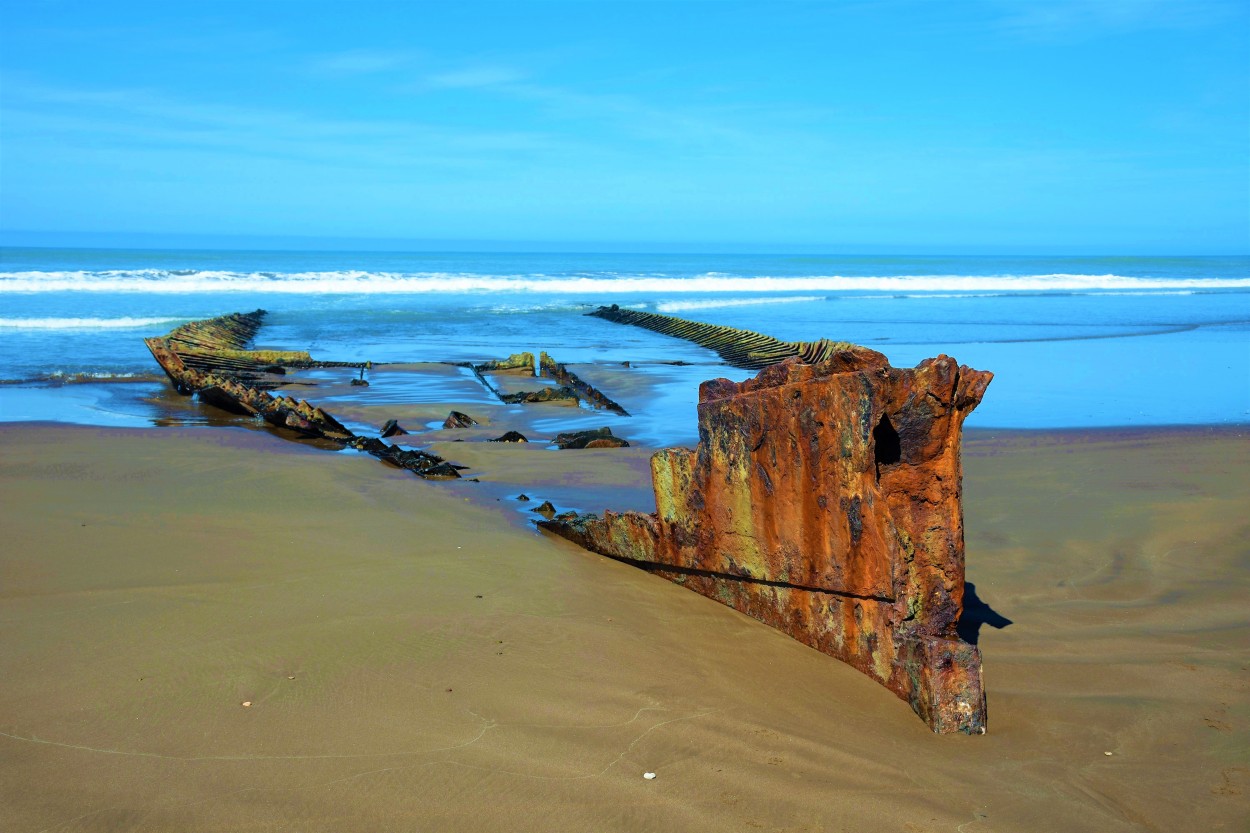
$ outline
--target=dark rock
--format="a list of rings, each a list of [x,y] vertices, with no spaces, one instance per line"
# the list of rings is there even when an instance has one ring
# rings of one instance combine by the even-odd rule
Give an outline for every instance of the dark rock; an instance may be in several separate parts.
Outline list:
[[[476,420],[462,412],[451,410],[442,427],[445,429],[463,428],[479,424]]]
[[[499,437],[489,441],[492,442],[523,443],[528,443],[527,438],[523,435],[516,431],[509,431]]]
[[[545,387],[535,391],[524,391],[512,394],[505,394],[500,396],[501,401],[507,404],[519,404],[577,400],[577,395],[573,388],[568,386],[561,386],[557,387]]]
[[[589,449],[628,447],[630,444],[622,438],[614,437],[598,438],[594,439],[586,443],[582,448]]]
[[[556,510],[550,501],[545,501],[537,507],[529,511],[540,514],[549,519],[553,518],[556,514]]]
[[[368,381],[361,378],[352,379],[350,383],[351,386],[369,386],[370,384]]]
[[[381,440],[376,438],[357,437],[353,442],[353,446],[359,450],[367,452],[376,456],[387,451],[388,445]]]
[[[530,501],[530,497],[523,493],[514,498],[518,501],[522,502],[526,502]]]
[[[563,449],[602,448],[627,447],[629,443],[622,439],[614,436],[608,426],[597,429],[569,432],[562,432],[552,439],[551,443]]]
[[[459,470],[463,467],[453,465],[445,461],[427,467],[421,470],[422,477],[431,479],[453,479],[460,478]]]
[[[447,462],[437,456],[417,449],[405,449],[398,446],[382,444],[382,449],[370,449],[370,453],[382,461],[393,466],[411,471],[425,478],[443,479],[448,478],[459,478],[459,470],[465,468]]]
[[[402,428],[395,419],[391,419],[386,422],[382,428],[380,435],[383,439],[399,435],[408,435],[410,432]]]

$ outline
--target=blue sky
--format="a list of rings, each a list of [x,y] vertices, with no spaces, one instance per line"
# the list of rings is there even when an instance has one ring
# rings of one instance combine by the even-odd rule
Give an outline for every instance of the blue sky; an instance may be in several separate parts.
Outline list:
[[[1250,10],[1239,0],[951,0],[944,2],[407,2],[51,2],[0,0],[0,228],[7,242],[121,239],[127,234],[523,241],[633,245],[775,247],[875,252],[1250,253]]]

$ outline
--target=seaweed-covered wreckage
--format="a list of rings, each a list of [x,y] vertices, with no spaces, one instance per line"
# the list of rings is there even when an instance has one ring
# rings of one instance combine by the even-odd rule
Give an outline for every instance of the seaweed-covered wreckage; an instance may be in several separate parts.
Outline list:
[[[536,366],[533,353],[523,352],[510,355],[505,359],[478,363],[464,362],[459,365],[470,369],[481,384],[500,401],[507,404],[525,404],[558,401],[566,401],[584,404],[594,409],[607,410],[622,416],[630,415],[625,409],[602,392],[580,378],[564,364],[557,362],[545,352],[541,352]],[[529,378],[540,377],[553,380],[557,386],[506,394],[499,389],[487,379],[487,373],[504,373],[519,374]]]
[[[314,361],[306,351],[245,350],[261,326],[266,311],[258,310],[250,313],[236,313],[202,321],[194,321],[174,329],[167,336],[144,339],[150,351],[180,393],[197,395],[202,401],[234,414],[259,417],[274,427],[293,430],[302,437],[324,440],[342,447],[352,447],[368,453],[389,464],[411,471],[421,477],[434,479],[459,478],[459,467],[426,452],[390,445],[377,438],[357,436],[325,411],[302,400],[276,396],[267,391],[279,386],[287,368],[360,367],[355,363]]]
[[[960,444],[963,420],[981,400],[993,374],[960,366],[946,355],[926,360],[913,369],[896,369],[878,352],[847,344],[792,345],[753,333],[631,312],[627,323],[694,334],[744,363],[787,352],[748,381],[711,380],[701,385],[698,410],[700,439],[696,449],[663,449],[650,460],[658,512],[558,517],[538,525],[596,552],[634,564],[741,611],[859,669],[904,699],[935,732],[984,733],[987,719],[979,650],[957,636],[965,585]]]
[[[586,314],[617,323],[631,325],[690,341],[715,352],[730,365],[738,368],[759,370],[795,356],[808,365],[817,363],[855,345],[823,339],[813,342],[785,342],[764,334],[725,326],[712,325],[671,316],[620,308],[615,305],[601,307]]]
[[[985,732],[986,712],[979,650],[957,636],[965,589],[960,444],[963,420],[979,403],[993,374],[964,367],[943,355],[911,369],[892,368],[883,354],[842,342],[783,342],[762,334],[605,306],[591,315],[687,339],[714,350],[733,366],[761,370],[748,381],[711,380],[700,387],[698,447],[660,450],[650,459],[657,513],[558,514],[548,502],[538,508],[539,526],[599,553],[631,563],[722,602],[861,670],[903,698],[937,732]],[[360,450],[428,478],[458,478],[457,467],[435,456],[355,435],[321,408],[267,392],[279,386],[286,368],[359,365],[312,360],[307,353],[245,350],[265,315],[259,310],[187,324],[147,344],[178,390],[231,412],[259,417],[277,427]],[[543,354],[538,370],[591,406],[610,409],[616,404]],[[498,396],[484,372],[535,373],[532,353],[469,367]],[[570,448],[626,444],[604,430],[560,435]],[[515,431],[497,441],[525,441]]]

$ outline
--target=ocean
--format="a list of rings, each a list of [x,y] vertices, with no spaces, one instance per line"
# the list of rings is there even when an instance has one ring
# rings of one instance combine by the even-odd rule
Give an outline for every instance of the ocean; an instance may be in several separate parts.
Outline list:
[[[1031,429],[1250,423],[1250,257],[834,256],[830,255],[320,252],[0,248],[0,421],[39,420],[138,426],[169,424],[169,414],[152,401],[167,385],[141,341],[190,320],[261,308],[270,311],[257,343],[271,348],[308,350],[317,359],[384,362],[462,362],[544,350],[563,363],[632,365],[652,380],[655,405],[645,432],[653,443],[688,441],[699,380],[720,376],[741,379],[750,373],[725,366],[713,352],[679,340],[584,315],[595,307],[611,304],[759,331],[785,340],[831,339],[855,342],[883,352],[899,367],[942,353],[997,375],[968,427]]]

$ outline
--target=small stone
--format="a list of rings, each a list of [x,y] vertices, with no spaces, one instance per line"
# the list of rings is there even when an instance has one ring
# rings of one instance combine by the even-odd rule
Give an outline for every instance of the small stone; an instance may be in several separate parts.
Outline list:
[[[654,780],[656,777],[656,773],[652,772],[645,772],[642,777],[647,780]]]
[[[1110,751],[1107,751],[1103,753],[1106,756],[1113,756],[1114,753]]]
[[[529,511],[540,514],[549,519],[555,516],[556,510],[550,501],[544,501],[541,505]]]
[[[407,435],[410,433],[399,425],[396,419],[391,419],[384,424],[380,433],[381,438],[387,438],[399,435]]]
[[[527,443],[528,439],[523,435],[516,431],[509,431],[499,437],[489,441],[494,442],[519,443]]]
[[[628,442],[613,436],[610,428],[604,427],[598,429],[558,433],[550,442],[563,450],[570,449],[580,449],[589,447],[598,448],[610,448],[628,446]],[[591,443],[595,443],[592,447]]]
[[[583,447],[587,449],[595,449],[629,447],[629,443],[623,439],[612,437],[610,438],[599,438],[590,441]]]
[[[252,701],[243,701],[240,705],[245,708],[250,708],[252,705]]]
[[[443,425],[443,429],[450,429],[470,427],[479,423],[470,416],[462,412],[451,410]]]
[[[574,390],[568,386],[545,387],[537,391],[524,391],[512,394],[505,394],[499,397],[503,403],[511,404],[538,403],[544,402],[576,400],[577,396]]]

